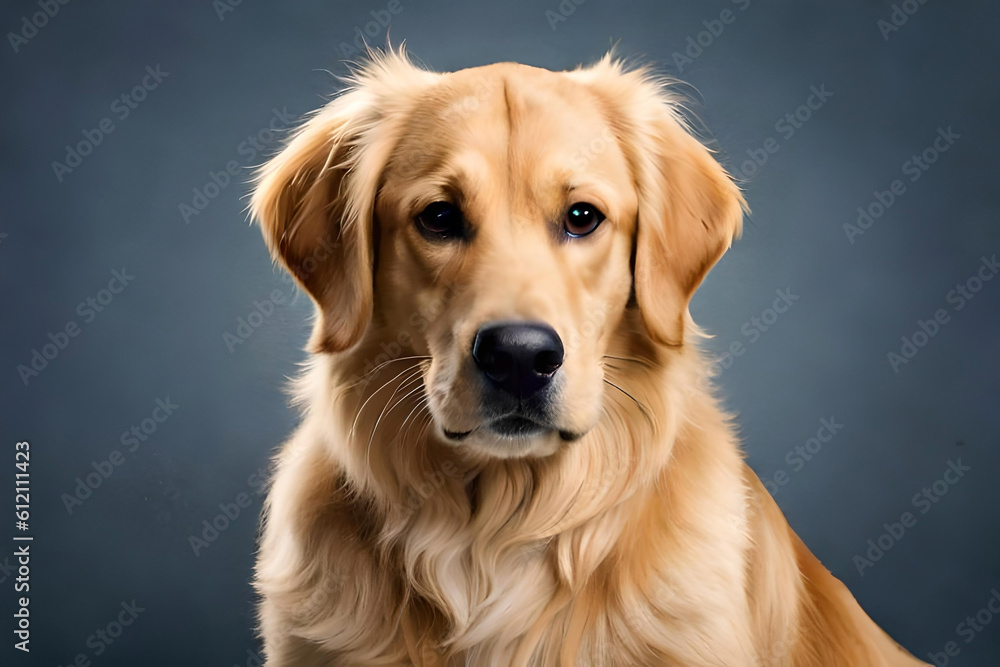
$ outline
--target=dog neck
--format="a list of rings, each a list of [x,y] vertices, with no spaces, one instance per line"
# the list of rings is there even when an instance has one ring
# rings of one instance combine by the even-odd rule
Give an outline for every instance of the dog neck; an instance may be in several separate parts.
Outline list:
[[[345,360],[321,357],[298,387],[307,409],[303,428],[324,444],[341,477],[371,550],[395,575],[401,619],[414,636],[432,636],[455,652],[482,645],[501,628],[506,639],[528,633],[560,616],[566,621],[571,599],[585,599],[587,587],[599,580],[624,589],[663,584],[653,572],[614,573],[615,554],[628,549],[633,536],[654,529],[646,525],[666,503],[668,521],[684,522],[706,509],[677,503],[678,498],[705,498],[721,507],[711,513],[731,519],[721,540],[713,527],[705,527],[704,543],[738,548],[742,511],[740,492],[715,493],[709,471],[685,468],[685,480],[671,474],[672,462],[707,441],[723,443],[712,458],[729,460],[731,470],[741,462],[725,418],[698,372],[697,350],[666,350],[663,357],[639,370],[630,368],[629,396],[608,392],[606,418],[583,437],[545,458],[489,459],[441,441],[428,423],[413,418],[421,394],[419,365],[406,369],[406,359],[392,362],[404,367],[384,375],[395,383],[374,394],[373,381]],[[417,607],[426,610],[409,618],[406,609]],[[703,437],[702,431],[718,431],[723,437]],[[655,526],[669,540],[670,526]],[[664,552],[687,553],[664,544]],[[728,583],[739,586],[740,572]],[[692,494],[689,486],[704,486]],[[401,395],[406,402],[392,406]]]

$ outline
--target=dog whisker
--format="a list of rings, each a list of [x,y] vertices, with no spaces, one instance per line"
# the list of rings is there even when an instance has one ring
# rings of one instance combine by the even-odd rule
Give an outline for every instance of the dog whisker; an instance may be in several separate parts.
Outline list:
[[[393,438],[393,440],[398,439],[400,432],[407,424],[417,411],[422,408],[426,408],[429,404],[429,399],[426,395],[419,398],[410,412],[401,424]],[[409,427],[403,435],[404,440],[409,431]]]
[[[377,429],[381,422],[384,416],[388,414],[394,408],[414,393],[422,389],[422,379],[423,369],[418,367],[415,373],[399,384],[390,396],[375,423],[372,430],[366,450],[366,467],[370,461],[370,453]],[[414,388],[394,403],[393,399],[398,391],[405,386],[407,386],[416,379],[417,384]]]
[[[426,361],[432,360],[430,355],[412,355],[410,356],[402,357],[390,359],[379,364],[367,372],[363,374],[363,377],[373,374],[382,368],[392,363],[401,361],[418,359],[417,360]]]
[[[380,386],[373,392],[371,393],[358,410],[356,417],[349,432],[349,438],[353,438],[359,420],[365,408],[368,404],[381,390],[385,388],[405,374],[416,370],[420,370],[419,365],[414,365],[405,369],[389,380]]]
[[[427,404],[425,403],[415,417],[410,423],[403,435],[403,441],[408,440],[410,429],[423,418],[425,421],[425,427],[433,422],[433,416],[430,411]]]
[[[421,441],[430,425],[434,422],[429,411],[427,413],[428,417],[424,425],[419,433],[418,432],[417,439],[419,441]]]
[[[361,375],[357,381],[351,385],[353,387],[358,385],[366,378],[365,384],[362,390],[362,394],[366,390],[372,379],[374,379],[376,373],[383,368],[394,362],[418,359],[418,363],[431,360],[431,357],[427,355],[412,355],[404,357],[393,358],[379,364],[365,373]]]
[[[645,406],[630,393],[618,385],[605,378],[602,380],[607,384],[613,387],[633,401],[643,415],[652,426],[654,423]]]
[[[627,357],[608,355],[604,355],[603,358],[606,359],[611,359],[615,360],[632,362],[643,366],[649,368],[654,368],[654,364],[647,360],[631,357]]]
[[[372,434],[374,437],[374,433],[382,419],[394,409],[415,393],[423,389],[422,382],[422,372],[418,371],[401,382],[389,397],[373,428]],[[400,390],[407,390],[407,393],[394,402],[393,399]],[[416,384],[410,389],[410,384]]]

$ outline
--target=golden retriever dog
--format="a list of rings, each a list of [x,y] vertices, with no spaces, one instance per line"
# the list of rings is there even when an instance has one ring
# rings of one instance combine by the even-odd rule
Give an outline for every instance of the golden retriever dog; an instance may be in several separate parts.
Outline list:
[[[590,67],[560,73],[508,62],[441,74],[419,68],[401,50],[369,56],[343,93],[307,119],[257,177],[251,208],[273,254],[317,305],[310,362],[295,388],[302,424],[279,452],[266,501],[255,578],[267,665],[678,666],[873,666],[921,664],[890,639],[796,537],[769,494],[744,462],[733,424],[716,399],[688,305],[693,293],[741,230],[744,202],[738,187],[691,131],[673,83],[609,57]]]

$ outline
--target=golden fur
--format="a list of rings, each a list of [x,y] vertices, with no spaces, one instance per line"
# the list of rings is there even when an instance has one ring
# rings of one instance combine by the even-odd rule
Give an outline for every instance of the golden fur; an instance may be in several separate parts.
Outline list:
[[[266,503],[256,576],[267,665],[580,665],[865,666],[920,664],[874,625],[846,589],[805,549],[743,459],[733,427],[713,396],[687,305],[694,291],[740,230],[744,203],[736,185],[691,132],[669,83],[607,57],[592,67],[559,73],[506,62],[442,75],[417,68],[401,52],[375,56],[353,78],[351,88],[313,115],[260,173],[251,208],[273,253],[313,298],[317,307],[310,365],[296,386],[303,422],[280,452]],[[483,321],[526,318],[550,323],[566,344],[558,404],[559,427],[577,439],[550,432],[536,437],[502,438],[479,428],[479,384],[468,359],[471,337]],[[475,231],[467,243],[430,243],[414,230],[414,215],[442,198],[459,203]],[[568,204],[593,202],[608,218],[590,237],[564,242],[553,235]],[[443,431],[473,431],[466,440],[451,443]]]

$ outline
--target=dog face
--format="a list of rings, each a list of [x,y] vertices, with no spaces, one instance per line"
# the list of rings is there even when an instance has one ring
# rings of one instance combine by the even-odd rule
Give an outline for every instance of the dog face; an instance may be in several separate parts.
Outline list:
[[[506,63],[441,75],[418,70],[401,57],[391,56],[371,63],[350,91],[311,119],[283,152],[265,167],[252,203],[272,250],[317,302],[319,316],[312,344],[315,351],[356,357],[375,341],[399,341],[400,356],[423,359],[423,389],[438,438],[496,457],[547,455],[592,430],[605,411],[605,358],[613,353],[628,355],[635,337],[656,349],[683,346],[690,295],[739,230],[742,200],[731,180],[679,120],[673,99],[644,72],[626,72],[608,59],[590,69],[559,73]],[[328,252],[315,256],[324,239],[335,239]]]
[[[416,343],[414,352],[431,356],[426,378],[429,405],[442,436],[500,455],[552,452],[559,442],[584,434],[598,421],[604,384],[601,365],[611,325],[621,317],[631,289],[630,257],[638,202],[625,157],[611,137],[610,123],[600,115],[597,100],[580,86],[544,70],[499,67],[457,72],[428,103],[418,105],[386,169],[375,213],[381,229],[376,300],[390,330],[406,328],[409,313],[446,303]],[[593,144],[601,151],[587,160],[584,152]]]

